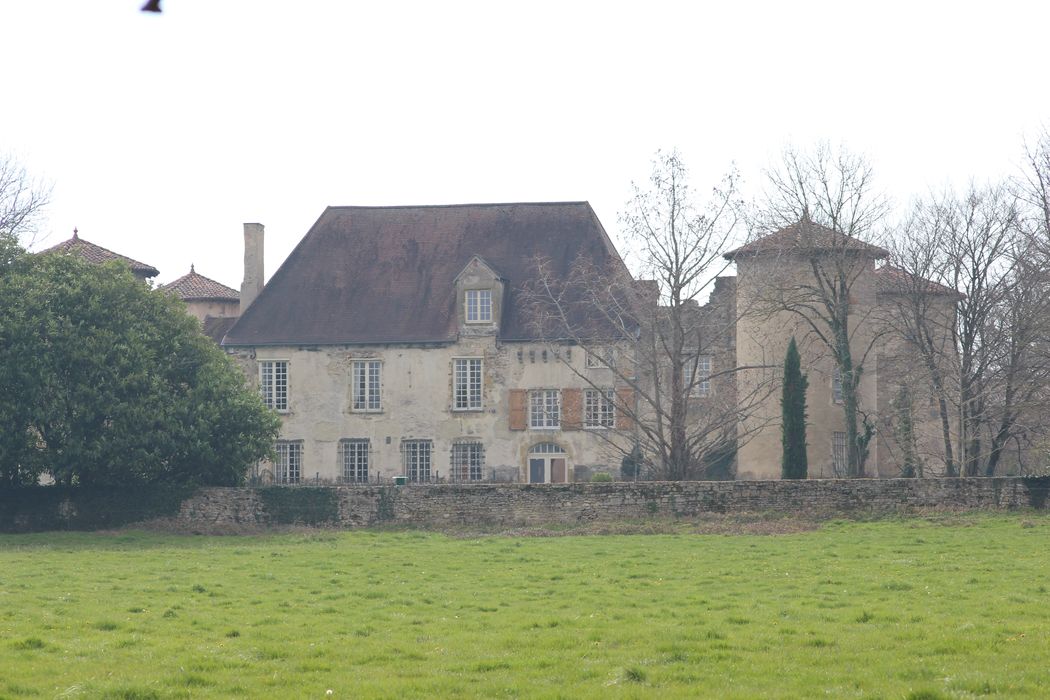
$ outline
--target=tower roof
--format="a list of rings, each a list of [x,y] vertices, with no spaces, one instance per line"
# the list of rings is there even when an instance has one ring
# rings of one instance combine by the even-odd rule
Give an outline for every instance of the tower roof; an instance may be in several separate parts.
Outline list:
[[[239,301],[239,293],[235,290],[196,272],[192,265],[189,273],[167,284],[161,286],[160,289],[172,293],[184,301],[201,301],[205,300],[226,301]]]
[[[889,256],[886,250],[812,221],[807,214],[798,222],[756,239],[724,255],[725,259],[734,260],[741,256],[775,252],[847,251],[876,258],[883,258]]]
[[[133,273],[141,277],[149,278],[157,276],[159,272],[155,267],[135,260],[88,241],[79,237],[78,232],[75,228],[72,238],[39,252],[42,254],[57,253],[78,255],[89,263],[99,264],[113,260],[118,260],[128,264]]]

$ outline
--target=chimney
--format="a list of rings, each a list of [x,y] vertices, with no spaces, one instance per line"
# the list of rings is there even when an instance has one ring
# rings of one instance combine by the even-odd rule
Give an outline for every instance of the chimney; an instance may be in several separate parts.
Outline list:
[[[243,227],[244,231],[244,275],[240,293],[240,305],[239,312],[242,316],[262,290],[264,283],[264,225],[257,223],[245,223]]]

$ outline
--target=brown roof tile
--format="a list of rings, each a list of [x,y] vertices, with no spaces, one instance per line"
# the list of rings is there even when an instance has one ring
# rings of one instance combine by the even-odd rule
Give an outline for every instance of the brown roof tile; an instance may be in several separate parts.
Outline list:
[[[454,279],[475,255],[480,256],[506,280],[507,291],[499,336],[507,341],[533,338],[521,307],[522,290],[535,279],[535,258],[549,258],[554,274],[566,276],[574,260],[581,255],[598,264],[623,264],[588,202],[384,207],[328,207],[226,337],[226,345],[337,344],[400,342],[451,342],[458,336]]]
[[[73,237],[40,252],[45,253],[59,253],[76,254],[88,262],[98,264],[112,260],[124,261],[131,268],[132,272],[143,277],[154,277],[160,273],[155,267],[132,259],[104,248],[79,237],[75,230]]]
[[[195,272],[194,268],[191,264],[191,269],[189,273],[167,284],[161,286],[160,289],[173,293],[179,298],[186,301],[193,300],[239,301],[239,292],[216,281]]]
[[[742,255],[776,252],[833,250],[847,250],[866,253],[876,258],[888,257],[888,253],[885,249],[846,235],[817,223],[806,217],[796,223],[759,238],[725,254],[725,258],[732,260]]]
[[[907,294],[916,290],[932,295],[953,296],[959,299],[964,299],[966,295],[939,283],[913,275],[902,269],[891,265],[884,265],[876,270],[877,294]]]

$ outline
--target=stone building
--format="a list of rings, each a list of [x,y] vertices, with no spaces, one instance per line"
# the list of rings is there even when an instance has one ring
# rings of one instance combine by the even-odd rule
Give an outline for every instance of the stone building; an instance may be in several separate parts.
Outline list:
[[[610,269],[644,294],[653,282],[633,281],[596,215],[586,202],[395,207],[329,207],[264,287],[263,227],[245,224],[245,276],[240,295],[240,317],[226,333],[222,346],[238,360],[282,419],[277,462],[261,466],[260,476],[281,483],[367,481],[402,476],[412,480],[559,482],[587,480],[595,471],[617,474],[636,428],[630,416],[644,422],[634,389],[578,341],[552,342],[531,324],[525,301],[537,283],[540,264],[557,279],[568,279],[581,260],[594,269]],[[876,265],[886,252],[805,220],[727,253],[738,274],[717,279],[709,303],[696,307],[696,325],[705,341],[693,370],[717,379],[693,381],[689,398],[699,422],[708,412],[737,410],[739,396],[761,396],[736,419],[735,477],[742,479],[780,478],[779,372],[789,338],[796,336],[808,378],[808,436],[810,477],[844,476],[844,422],[837,365],[804,316],[770,304],[811,279],[814,260],[844,254],[850,265],[851,351],[865,362],[858,389],[860,407],[879,430],[869,447],[868,476],[900,476],[902,447],[895,431],[895,394],[906,384],[923,408],[913,412],[917,448],[931,466],[938,462],[938,422],[929,406],[929,379],[916,365],[892,320],[893,288],[890,269]],[[953,297],[944,296],[943,314],[954,314]],[[586,305],[566,304],[576,314]]]
[[[389,207],[328,207],[262,291],[262,227],[246,224],[245,284],[241,295],[243,313],[222,342],[258,384],[266,402],[283,417],[276,464],[262,466],[260,476],[278,482],[360,482],[402,476],[413,482],[499,480],[546,483],[586,480],[594,471],[618,472],[621,451],[614,444],[628,427],[616,404],[630,400],[630,391],[616,384],[612,372],[572,344],[554,348],[532,330],[523,304],[541,258],[563,275],[581,256],[601,266],[623,263],[588,203]]]
[[[171,282],[159,287],[162,291],[175,295],[185,303],[189,314],[199,320],[203,332],[219,343],[240,314],[240,296],[237,291],[203,275],[195,271],[193,264],[189,273]]]

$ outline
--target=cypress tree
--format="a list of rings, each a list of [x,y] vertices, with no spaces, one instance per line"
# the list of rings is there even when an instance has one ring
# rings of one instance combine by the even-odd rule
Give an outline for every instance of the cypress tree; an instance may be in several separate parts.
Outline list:
[[[807,479],[808,467],[806,445],[806,392],[808,384],[807,378],[801,373],[800,357],[794,337],[792,337],[785,356],[782,401],[782,479]]]

